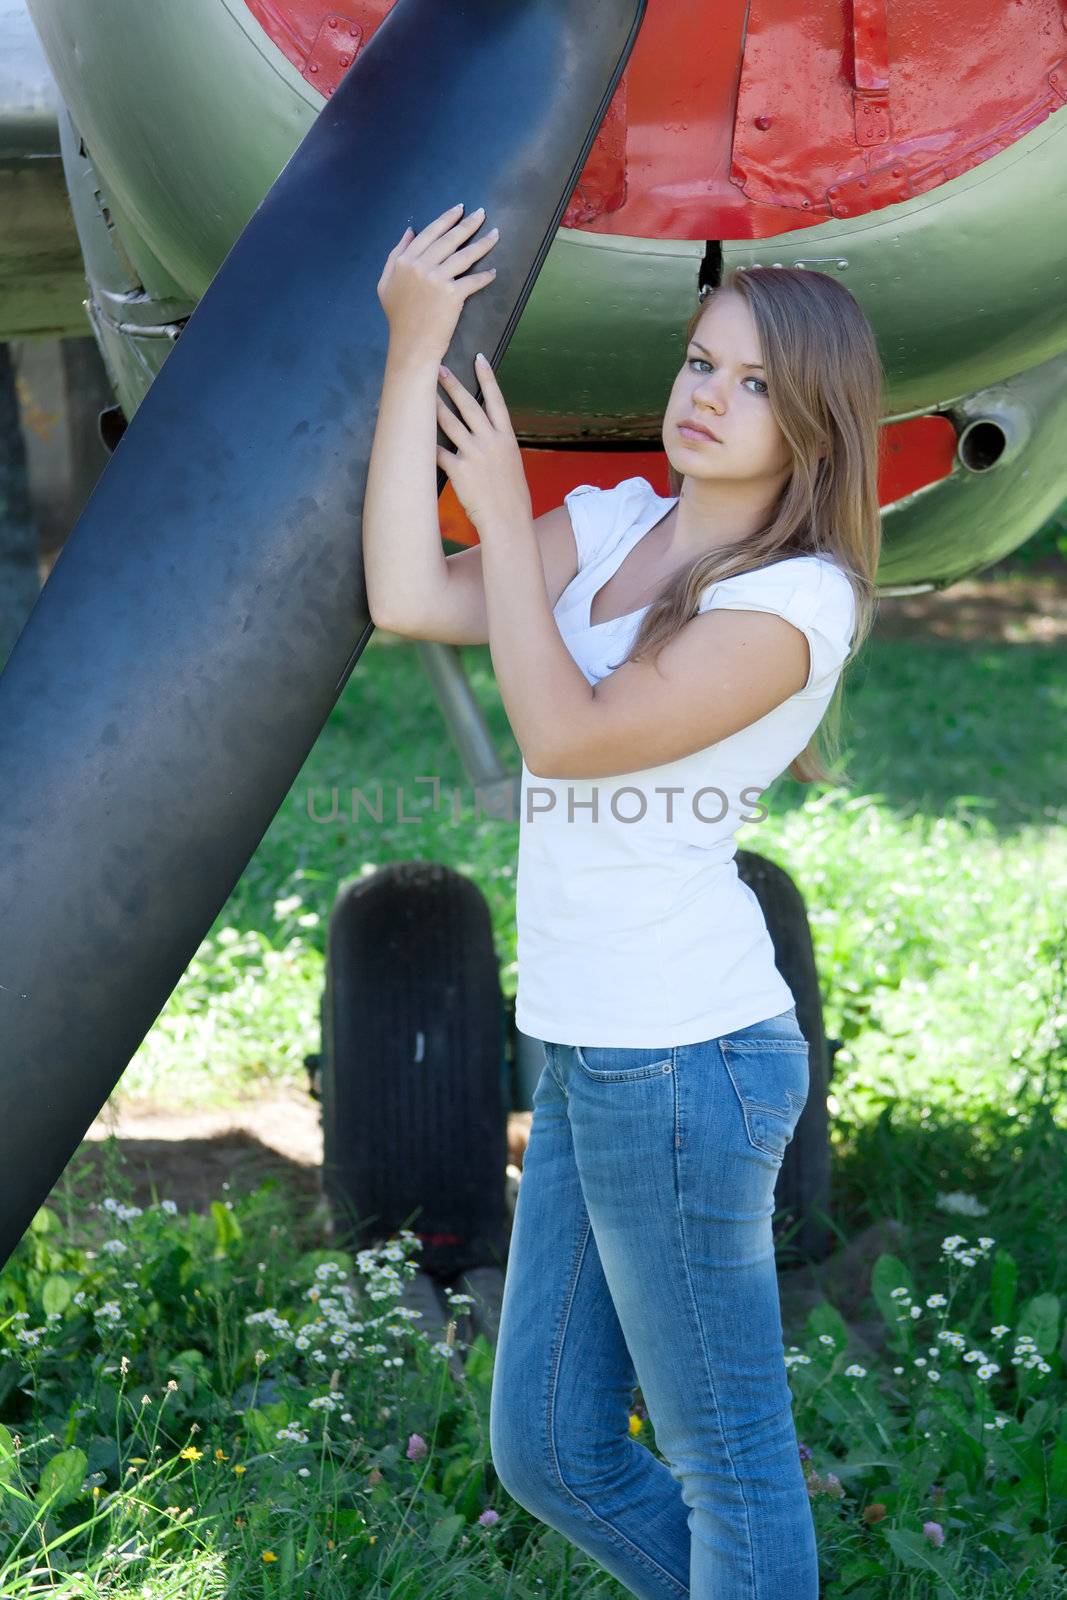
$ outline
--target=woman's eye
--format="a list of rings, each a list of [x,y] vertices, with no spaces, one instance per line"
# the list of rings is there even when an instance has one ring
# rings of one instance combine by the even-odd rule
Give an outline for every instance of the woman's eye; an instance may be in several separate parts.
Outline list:
[[[697,366],[705,366],[710,367],[711,363],[703,358],[688,358],[688,364],[691,368]],[[765,395],[769,392],[768,385],[762,380],[752,377],[751,381],[760,384],[759,394]]]

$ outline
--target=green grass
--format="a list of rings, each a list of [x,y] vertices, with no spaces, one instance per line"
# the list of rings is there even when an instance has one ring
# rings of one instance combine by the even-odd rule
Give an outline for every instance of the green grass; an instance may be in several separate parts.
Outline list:
[[[845,738],[850,787],[811,790],[785,777],[763,797],[771,815],[738,838],[788,868],[808,901],[829,1034],[843,1040],[833,1080],[834,1226],[845,1241],[872,1223],[899,1222],[901,1243],[879,1261],[869,1313],[884,1320],[889,1345],[874,1355],[827,1301],[786,1333],[798,1429],[805,1447],[827,1597],[1064,1596],[1067,1466],[1064,1228],[1067,1224],[1064,729],[1067,683],[1061,653],[1044,646],[871,641],[849,681]],[[376,1266],[324,1248],[315,1217],[296,1215],[279,1188],[184,1218],[154,1208],[124,1221],[88,1210],[73,1169],[0,1282],[0,1516],[0,1593],[102,1596],[389,1595],[391,1600],[621,1597],[620,1586],[512,1502],[496,1481],[486,1445],[491,1351],[458,1321],[463,1383],[428,1339],[369,1297]],[[376,635],[242,880],[122,1081],[121,1095],[160,1094],[172,1105],[246,1095],[255,1085],[304,1079],[303,1054],[316,1049],[326,921],[340,883],[392,860],[438,859],[471,876],[488,897],[505,991],[513,992],[515,825],[472,821],[473,798],[411,644]],[[295,1336],[317,1314],[306,1296],[325,1260],[345,1272],[360,1333],[337,1369],[337,1412],[309,1405],[332,1381]],[[385,819],[316,823],[307,814],[309,789],[324,815],[331,787],[372,793],[382,782]],[[504,759],[518,765],[485,648],[462,652]],[[433,774],[461,796],[459,823],[415,778]],[[654,1450],[654,1429],[638,1404],[632,1425]],[[290,1325],[247,1322],[269,1305]],[[128,1193],[116,1159],[110,1193]],[[383,1367],[378,1341],[402,1358]],[[127,1251],[100,1249],[109,1231]]]

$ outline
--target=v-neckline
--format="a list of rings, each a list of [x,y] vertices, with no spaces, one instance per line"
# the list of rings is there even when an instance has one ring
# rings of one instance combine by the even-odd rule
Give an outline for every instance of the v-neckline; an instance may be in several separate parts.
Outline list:
[[[623,621],[648,609],[651,602],[615,617],[593,621],[591,615],[593,603],[601,591],[617,574],[629,556],[641,541],[666,519],[677,503],[677,497],[671,497],[672,505],[649,526],[641,531],[630,544],[618,565],[589,597],[585,605],[585,618],[587,628],[599,628]]]

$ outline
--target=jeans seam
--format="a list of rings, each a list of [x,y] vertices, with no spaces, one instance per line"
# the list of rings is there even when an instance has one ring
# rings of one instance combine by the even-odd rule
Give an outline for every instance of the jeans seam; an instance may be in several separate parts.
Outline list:
[[[560,1491],[587,1516],[599,1526],[632,1558],[644,1564],[650,1571],[674,1586],[680,1597],[689,1596],[689,1587],[679,1584],[676,1578],[623,1535],[613,1523],[601,1516],[566,1483],[561,1471],[556,1451],[554,1420],[558,1371],[577,1284],[592,1228],[588,1215],[575,1254],[575,1261],[558,1331],[550,1371],[546,1409],[548,1450],[552,1468]]]
[[[752,1516],[743,1481],[738,1473],[724,1428],[713,1375],[713,1366],[706,1346],[703,1326],[700,1318],[698,1301],[691,1275],[684,1209],[682,1202],[682,1176],[680,1159],[676,1150],[674,1163],[675,1177],[675,1189],[682,1263],[692,1311],[700,1342],[700,1349],[704,1362],[706,1378],[722,1446],[736,1484],[745,1515],[751,1590],[752,1597],[757,1593],[753,1545]]]

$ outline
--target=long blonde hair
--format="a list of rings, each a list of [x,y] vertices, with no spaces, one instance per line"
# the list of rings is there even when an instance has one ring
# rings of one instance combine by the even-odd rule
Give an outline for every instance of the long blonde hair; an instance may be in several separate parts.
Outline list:
[[[873,328],[853,295],[830,275],[804,268],[729,268],[716,288],[704,290],[686,325],[686,348],[712,295],[733,292],[745,298],[760,338],[771,410],[793,453],[793,468],[767,524],[755,533],[703,555],[669,582],[647,609],[626,660],[655,659],[669,640],[696,614],[698,598],[708,585],[792,556],[819,554],[831,556],[844,568],[856,595],[856,619],[851,647],[819,728],[788,770],[801,782],[847,782],[847,776],[832,773],[826,764],[839,758],[844,673],[870,632],[877,607],[876,575],[881,549],[881,518],[877,490],[883,374]],[[672,466],[669,470],[671,496],[682,496],[685,478]]]

